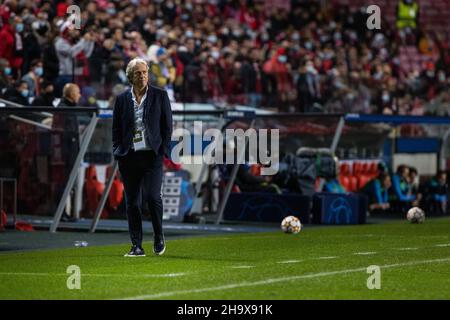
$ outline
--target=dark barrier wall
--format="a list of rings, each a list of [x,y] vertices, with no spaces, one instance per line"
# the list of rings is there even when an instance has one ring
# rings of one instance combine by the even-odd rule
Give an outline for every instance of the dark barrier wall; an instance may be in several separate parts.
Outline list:
[[[367,199],[365,196],[357,194],[343,194],[321,193],[313,195],[313,223],[320,224],[365,224],[367,216]]]
[[[291,215],[298,217],[303,224],[309,223],[310,206],[311,198],[306,196],[291,194],[282,195],[262,193],[232,193],[225,208],[224,217],[225,220],[251,221],[266,222],[281,222],[284,217]]]

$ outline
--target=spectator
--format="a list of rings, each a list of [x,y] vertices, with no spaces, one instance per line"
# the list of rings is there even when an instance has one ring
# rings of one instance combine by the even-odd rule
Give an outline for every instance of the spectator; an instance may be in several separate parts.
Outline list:
[[[54,89],[54,85],[50,82],[47,81],[43,82],[42,87],[41,94],[34,99],[32,103],[33,106],[41,106],[54,107],[53,102],[55,98]]]
[[[346,191],[339,181],[335,176],[334,178],[330,178],[326,180],[326,184],[325,182],[323,189],[323,192],[327,192],[332,193],[342,194],[346,193]]]
[[[411,193],[416,197],[418,203],[419,202],[421,201],[422,195],[419,191],[419,179],[418,170],[414,167],[409,167],[409,188],[411,189]]]
[[[397,7],[397,28],[400,29],[408,28],[415,29],[418,27],[419,9],[419,4],[414,0],[400,0]]]
[[[12,80],[12,70],[9,63],[7,59],[0,58],[0,97],[3,97],[3,95],[7,89],[11,86]]]
[[[409,183],[410,176],[409,175],[409,167],[405,165],[399,165],[396,174],[393,175],[392,180],[392,188],[391,199],[393,204],[398,212],[405,212],[412,206],[417,204],[415,195],[412,194],[411,187]]]
[[[268,107],[286,111],[295,107],[301,111],[351,112],[365,113],[408,114],[420,115],[438,107],[433,106],[449,88],[448,80],[450,55],[443,35],[431,33],[418,24],[419,10],[418,1],[401,0],[398,6],[396,28],[390,28],[389,23],[376,32],[367,32],[365,25],[367,15],[364,9],[348,8],[339,4],[321,6],[312,1],[293,1],[288,12],[284,7],[269,12],[259,2],[247,1],[237,3],[228,1],[191,3],[175,1],[161,2],[120,2],[114,1],[80,2],[83,33],[89,25],[89,31],[82,35],[61,20],[72,0],[66,0],[52,5],[51,1],[35,2],[4,1],[0,7],[0,15],[2,20],[0,58],[7,59],[12,70],[12,82],[22,79],[34,59],[43,59],[44,79],[53,82],[58,98],[65,83],[72,81],[83,87],[94,87],[98,99],[109,99],[113,85],[125,84],[119,66],[121,60],[125,63],[137,56],[155,63],[158,47],[166,48],[166,62],[161,69],[175,69],[175,76],[165,83],[173,87],[175,100],[205,102],[236,103]],[[429,57],[434,69],[424,67],[424,63],[408,68],[398,38],[414,37],[413,28],[422,36],[417,46],[421,58]],[[383,101],[386,92],[390,99]]]
[[[156,52],[155,61],[150,63],[150,72],[152,76],[150,81],[155,85],[165,89],[168,93],[172,101],[173,99],[173,83],[175,82],[176,74],[176,70],[169,55],[167,53],[166,48],[160,47]]]
[[[389,174],[382,171],[377,177],[371,180],[363,187],[362,191],[368,198],[369,210],[375,214],[388,212],[391,207],[389,200],[389,191],[392,185],[391,178]]]
[[[5,99],[17,104],[24,106],[28,106],[29,105],[29,101],[28,99],[29,95],[29,91],[27,82],[23,81],[18,81],[15,86],[12,87],[6,90],[4,97]]]
[[[21,69],[23,61],[23,41],[22,34],[24,30],[24,25],[21,17],[13,14],[10,18],[8,23],[4,23],[4,24],[0,32],[0,57],[7,59],[12,69],[13,74],[16,78],[20,78],[21,74]]]
[[[423,195],[424,193],[423,205],[425,209],[429,214],[436,215],[444,215],[447,213],[448,191],[449,191],[447,181],[447,173],[441,169],[432,180],[425,185]]]
[[[78,40],[79,35],[79,31],[71,28],[71,22],[64,22],[60,28],[60,36],[56,39],[55,46],[56,53],[59,61],[59,75],[55,82],[56,96],[60,97],[62,92],[62,88],[69,82],[74,80],[75,74],[75,69],[74,60],[80,53],[84,53],[86,57],[90,56],[94,48],[93,36],[91,32],[88,32],[82,36],[81,40]]]
[[[33,98],[40,94],[40,87],[42,79],[43,73],[43,64],[41,60],[34,60],[31,64],[31,68],[29,72],[21,78],[23,79],[21,80],[27,82],[29,90],[29,97]]]
[[[293,90],[292,79],[290,72],[290,64],[288,63],[288,59],[286,49],[282,47],[277,50],[264,64],[263,68],[264,72],[268,75],[271,80],[272,88],[269,94],[278,99],[274,100],[275,105],[270,107],[277,107],[282,110],[287,111],[288,109],[289,96],[288,93]]]
[[[312,61],[307,61],[300,69],[299,76],[297,82],[297,88],[299,107],[299,112],[313,112],[313,104],[319,100],[320,96],[320,87],[318,73],[313,64]]]

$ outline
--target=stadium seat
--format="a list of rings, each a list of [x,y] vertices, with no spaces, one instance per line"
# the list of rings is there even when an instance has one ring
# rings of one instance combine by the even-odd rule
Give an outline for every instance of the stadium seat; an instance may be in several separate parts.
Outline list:
[[[366,174],[359,176],[358,179],[358,190],[361,190],[371,179],[372,178],[368,175],[364,175]]]
[[[341,184],[347,192],[349,192],[351,187],[350,184],[350,180],[349,176],[347,176],[343,175],[345,176],[341,176],[340,175],[339,180]]]
[[[350,183],[350,187],[348,191],[351,192],[356,192],[358,189],[358,177],[354,175],[350,176],[349,177]]]
[[[90,216],[94,215],[100,201],[100,199],[104,189],[104,184],[98,181],[97,176],[96,170],[95,166],[91,165],[86,169],[84,189],[85,197],[85,208],[87,212]],[[105,209],[102,213],[102,218],[107,218],[107,213]]]
[[[124,188],[123,184],[119,178],[118,174],[116,174],[112,183],[111,189],[109,193],[107,203],[109,208],[113,209],[117,209],[123,200],[123,196]],[[108,167],[107,172],[107,177],[111,176],[110,170],[111,172],[111,167]]]

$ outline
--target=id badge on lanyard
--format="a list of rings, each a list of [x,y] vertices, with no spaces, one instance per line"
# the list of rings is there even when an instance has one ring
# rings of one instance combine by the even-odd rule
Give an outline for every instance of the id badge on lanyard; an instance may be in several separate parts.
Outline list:
[[[142,150],[147,148],[147,146],[145,140],[144,134],[142,130],[135,130],[133,139],[134,149],[136,151]]]

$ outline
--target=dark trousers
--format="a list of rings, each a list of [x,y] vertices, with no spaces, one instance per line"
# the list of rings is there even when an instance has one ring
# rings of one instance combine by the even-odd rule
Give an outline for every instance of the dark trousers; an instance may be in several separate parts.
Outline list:
[[[157,155],[152,151],[139,151],[137,152],[130,150],[127,155],[118,158],[119,170],[123,181],[125,192],[126,210],[131,240],[133,245],[141,246],[143,237],[142,222],[142,214],[143,209],[142,204],[146,203],[150,212],[153,226],[154,236],[158,239],[163,236],[162,221],[163,210],[161,192],[161,188],[163,173],[163,155]]]

